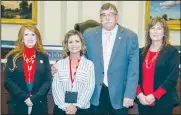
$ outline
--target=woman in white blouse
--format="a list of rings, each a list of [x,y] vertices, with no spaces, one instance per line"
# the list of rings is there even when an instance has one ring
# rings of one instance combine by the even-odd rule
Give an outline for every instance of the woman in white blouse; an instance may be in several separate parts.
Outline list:
[[[62,43],[63,47],[62,56],[63,59],[60,59],[55,66],[58,70],[58,72],[54,74],[52,86],[52,91],[53,97],[55,104],[54,110],[54,114],[88,114],[89,112],[90,104],[90,100],[94,90],[95,84],[95,79],[94,66],[93,62],[85,58],[84,55],[86,50],[85,43],[81,34],[81,33],[75,30],[70,30],[65,36],[65,38]]]

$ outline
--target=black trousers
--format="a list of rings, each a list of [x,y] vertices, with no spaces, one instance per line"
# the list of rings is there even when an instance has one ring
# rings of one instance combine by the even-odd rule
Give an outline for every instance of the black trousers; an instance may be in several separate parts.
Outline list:
[[[55,104],[53,114],[55,114],[66,115],[65,111],[61,110],[63,109],[58,108],[57,104],[56,106]],[[78,109],[76,113],[77,114],[90,114],[90,109]]]
[[[173,107],[171,106],[172,107],[162,108],[160,107],[158,108],[154,106],[148,106],[138,105],[139,113],[140,114],[164,114],[171,115],[173,111]]]
[[[109,94],[108,87],[104,85],[102,86],[104,87],[102,87],[99,101],[99,105],[97,106],[91,105],[91,113],[94,114],[112,114],[110,115],[115,114],[128,114],[128,110],[127,108],[115,109],[112,107]]]

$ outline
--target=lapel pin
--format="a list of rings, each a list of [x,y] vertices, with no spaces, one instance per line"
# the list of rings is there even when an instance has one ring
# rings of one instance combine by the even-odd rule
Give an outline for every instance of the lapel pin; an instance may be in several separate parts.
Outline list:
[[[40,60],[40,63],[43,63],[43,60]]]

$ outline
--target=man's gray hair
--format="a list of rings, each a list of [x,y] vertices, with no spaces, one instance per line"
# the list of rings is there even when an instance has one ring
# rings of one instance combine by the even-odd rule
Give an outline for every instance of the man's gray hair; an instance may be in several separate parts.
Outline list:
[[[113,9],[115,14],[117,15],[118,13],[117,9],[115,5],[110,3],[107,3],[103,4],[100,10],[100,14],[101,16],[101,12],[104,10]]]

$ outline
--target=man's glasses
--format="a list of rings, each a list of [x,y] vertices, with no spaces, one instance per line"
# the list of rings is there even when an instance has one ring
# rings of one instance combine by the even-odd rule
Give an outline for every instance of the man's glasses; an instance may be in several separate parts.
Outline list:
[[[106,18],[108,15],[108,17],[112,17],[118,14],[111,12],[107,14],[103,13],[99,15],[103,18]]]

